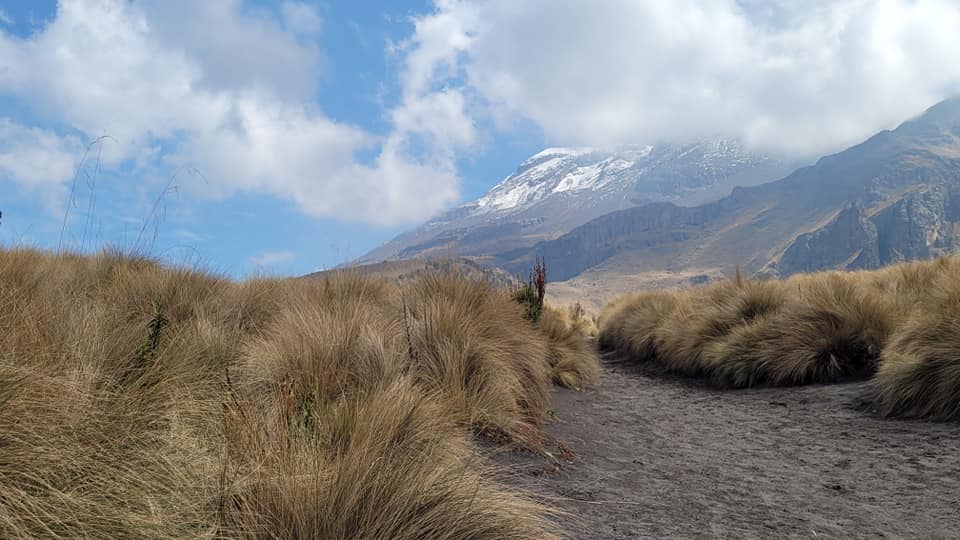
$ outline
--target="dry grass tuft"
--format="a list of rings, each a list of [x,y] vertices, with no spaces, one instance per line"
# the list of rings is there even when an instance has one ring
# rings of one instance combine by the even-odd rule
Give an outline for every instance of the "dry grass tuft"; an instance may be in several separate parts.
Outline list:
[[[587,367],[561,368],[557,358],[584,354],[571,329],[559,339],[522,318],[522,308],[504,291],[454,275],[431,275],[403,288],[348,273],[314,281],[256,279],[239,283],[195,271],[113,253],[55,256],[22,248],[0,253],[0,538],[537,538],[557,535],[547,509],[503,485],[474,447],[470,430],[494,433],[500,439],[536,449],[548,407],[550,381],[569,371],[588,381]]]
[[[788,299],[784,290],[780,294],[779,307],[737,326],[729,335],[708,345],[704,353],[709,374],[719,383],[731,386],[749,386],[761,383],[781,385],[832,382],[850,377],[868,377],[875,369],[879,354],[892,327],[892,308],[878,297],[869,294],[857,284],[835,274],[812,276],[798,287],[795,297]],[[766,286],[775,287],[775,283],[767,281]],[[794,292],[789,283],[785,290]]]
[[[595,349],[587,340],[590,330],[591,322],[585,318],[581,308],[576,305],[565,311],[546,306],[537,327],[547,338],[548,353],[553,382],[560,385],[578,390],[596,383],[600,374],[600,364]]]
[[[686,299],[684,293],[664,292],[643,293],[626,297],[620,301],[615,301],[602,312],[599,321],[599,343],[602,348],[610,350],[617,350],[627,353],[635,362],[646,362],[658,357],[654,333],[668,317],[681,308]]]
[[[692,376],[704,376],[722,386],[742,387],[760,384],[785,385],[831,382],[853,378],[873,378],[883,398],[886,415],[943,418],[958,418],[960,408],[960,256],[898,265],[872,272],[829,272],[795,276],[785,281],[758,282],[738,277],[732,281],[684,290],[642,293],[625,297],[609,305],[600,320],[600,344],[636,362],[657,362],[674,372]]]
[[[924,290],[925,300],[922,307],[917,306],[906,321],[897,328],[883,352],[880,367],[873,381],[882,399],[882,413],[887,416],[896,416],[950,420],[960,420],[960,281],[955,259],[952,264],[941,263],[942,272],[928,281]]]
[[[540,426],[546,417],[549,400],[550,375],[545,342],[522,316],[520,306],[512,302],[504,292],[496,291],[484,282],[463,280],[454,275],[431,274],[415,284],[406,302],[408,306],[413,374],[418,383],[441,394],[448,406],[464,423],[493,436],[504,435],[527,446],[536,447]]]
[[[554,537],[553,526],[545,518],[548,512],[529,498],[502,487],[477,455],[467,434],[444,414],[445,410],[404,377],[357,391],[347,398],[298,401],[286,386],[278,389],[265,406],[255,401],[248,407],[238,405],[228,411],[229,453],[223,466],[224,486],[220,501],[221,533],[244,538],[416,539],[425,538],[517,538]]]

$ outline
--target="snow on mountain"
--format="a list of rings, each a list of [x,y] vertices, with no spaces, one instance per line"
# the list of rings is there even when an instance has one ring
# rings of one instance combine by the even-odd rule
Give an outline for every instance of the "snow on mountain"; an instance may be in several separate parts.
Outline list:
[[[482,211],[509,210],[535,202],[557,190],[555,182],[544,182],[544,179],[582,178],[589,175],[595,177],[599,172],[593,164],[582,167],[578,166],[578,160],[582,160],[598,151],[592,148],[549,148],[536,154],[522,163],[516,172],[502,181],[483,197],[476,201],[476,206]]]
[[[553,195],[587,190],[598,192],[610,187],[616,190],[635,187],[636,194],[649,201],[682,199],[690,187],[694,190],[706,184],[715,185],[717,180],[738,168],[748,168],[768,160],[767,156],[751,155],[738,142],[720,139],[682,146],[638,146],[616,151],[606,151],[589,147],[567,148],[549,148],[536,154],[523,162],[516,172],[505,178],[472,205],[477,213],[517,211],[536,204]],[[699,177],[691,186],[683,186],[684,178],[677,177],[675,185],[656,180],[645,187],[640,180],[651,172],[676,176]],[[686,171],[681,170],[685,160],[693,162],[686,167]]]
[[[399,237],[361,258],[360,262],[372,262],[396,257],[405,258],[429,255],[442,250],[459,255],[486,255],[492,249],[516,249],[562,234],[600,215],[652,202],[671,202],[685,207],[722,198],[737,186],[753,185],[778,179],[791,172],[796,164],[749,151],[737,141],[714,139],[682,144],[637,145],[614,150],[586,147],[548,148],[523,161],[516,170],[475,201],[464,204]]]
[[[550,147],[530,157],[521,164],[521,168],[529,164],[533,163],[546,157],[577,157],[594,153],[597,149],[590,147]]]

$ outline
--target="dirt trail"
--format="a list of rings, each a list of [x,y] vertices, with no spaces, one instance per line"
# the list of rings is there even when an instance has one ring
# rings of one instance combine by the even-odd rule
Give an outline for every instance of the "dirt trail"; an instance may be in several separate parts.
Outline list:
[[[582,393],[559,389],[554,394],[555,416],[547,430],[578,456],[557,470],[546,459],[512,454],[497,456],[495,460],[518,470],[514,482],[549,499],[550,504],[572,515],[563,523],[576,538],[960,538],[960,424],[883,420],[869,405],[867,383],[723,391],[673,377],[613,364],[608,358],[600,384]]]

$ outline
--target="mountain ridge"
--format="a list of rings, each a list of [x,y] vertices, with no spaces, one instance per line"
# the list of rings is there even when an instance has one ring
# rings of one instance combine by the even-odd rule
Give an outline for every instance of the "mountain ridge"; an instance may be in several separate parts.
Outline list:
[[[539,241],[552,239],[592,219],[613,211],[653,202],[668,200],[683,205],[694,205],[719,198],[738,185],[752,185],[774,179],[794,168],[796,162],[749,151],[739,142],[722,139],[704,139],[687,144],[636,145],[613,151],[587,147],[546,149],[523,161],[518,168],[477,200],[463,204],[392,240],[358,259],[358,263],[441,255],[486,257],[495,252],[530,247]]]
[[[567,297],[589,289],[591,297],[607,298],[629,289],[698,283],[733,275],[736,270],[762,277],[777,277],[824,269],[866,269],[900,261],[933,257],[960,248],[960,96],[940,102],[893,129],[880,131],[858,144],[820,158],[768,182],[729,187],[729,194],[698,204],[681,204],[667,196],[645,203],[629,198],[639,190],[619,188],[613,209],[562,229],[556,223],[573,223],[568,214],[584,218],[569,193],[601,193],[605,179],[559,174],[542,181],[539,195],[524,190],[524,173],[550,162],[568,172],[615,161],[615,155],[591,148],[549,148],[532,156],[486,195],[485,210],[478,214],[479,200],[462,206],[402,236],[394,256],[403,259],[437,255],[466,257],[488,266],[500,267],[514,275],[525,275],[537,255],[546,258],[552,280]],[[710,175],[686,175],[709,151],[710,145],[700,142],[682,147],[633,147],[636,159],[652,165],[657,174],[647,177],[642,189],[662,189],[661,194],[678,193],[702,180],[710,184]],[[695,160],[683,162],[684,152],[694,148]],[[657,168],[657,155],[671,166]],[[421,234],[428,229],[438,234]]]
[[[955,98],[936,105],[918,117],[904,122],[896,129],[879,132],[862,143],[818,160],[814,165],[800,168],[783,179],[758,186],[737,188],[727,197],[699,207],[686,208],[666,203],[636,207],[601,216],[553,240],[537,244],[530,250],[549,259],[556,279],[569,279],[599,265],[618,266],[636,271],[685,270],[719,270],[728,275],[735,267],[764,275],[783,275],[827,267],[865,268],[911,258],[928,257],[957,248],[954,231],[960,199],[960,99]],[[526,264],[528,258],[515,252],[499,263],[509,270]],[[858,237],[845,248],[827,244],[832,229],[835,237],[845,238],[840,231]],[[842,210],[851,205],[859,205],[854,217]],[[864,220],[871,224],[857,231],[850,227]],[[822,265],[810,261],[809,257],[825,257]],[[807,261],[803,261],[803,243],[808,244]],[[853,255],[857,249],[866,251],[862,258]]]

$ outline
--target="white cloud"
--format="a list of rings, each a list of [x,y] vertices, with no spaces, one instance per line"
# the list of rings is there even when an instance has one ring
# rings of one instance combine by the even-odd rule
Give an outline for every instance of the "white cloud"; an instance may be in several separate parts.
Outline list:
[[[476,129],[466,110],[466,99],[462,92],[449,88],[432,92],[406,95],[400,106],[391,111],[391,119],[396,130],[400,133],[422,137],[430,148],[442,155],[451,155],[454,150],[468,147],[476,141]]]
[[[0,10],[0,23],[7,25],[12,25],[14,21],[13,20],[6,12],[1,9]]]
[[[79,138],[70,136],[62,137],[48,130],[23,126],[5,118],[0,118],[0,178],[8,178],[30,189],[47,191],[52,188],[56,191],[72,178],[84,148]]]
[[[260,269],[265,269],[291,263],[295,260],[295,255],[289,251],[269,251],[250,258],[251,264]]]
[[[419,205],[434,208],[447,206],[458,199],[457,158],[475,146],[478,140],[478,132],[467,91],[448,84],[449,79],[456,76],[458,54],[470,43],[459,20],[438,14],[413,21],[416,29],[409,38],[397,44],[392,44],[387,49],[401,59],[401,95],[398,103],[387,113],[394,129],[383,144],[383,150],[377,161],[377,169],[408,181],[387,188],[386,200],[400,204],[409,195],[403,190],[396,188],[400,185],[411,186]],[[432,178],[432,183],[417,182],[417,178]],[[416,162],[404,158],[408,155],[418,155]],[[410,206],[409,213],[411,219],[416,209]]]
[[[594,3],[577,0],[438,0],[433,12],[414,19],[412,35],[391,47],[398,61],[401,94],[393,107],[383,112],[391,130],[383,135],[331,119],[315,101],[319,85],[330,75],[317,39],[325,21],[308,4],[287,0],[274,15],[237,0],[62,0],[53,19],[24,39],[0,30],[0,90],[42,113],[47,124],[37,127],[0,116],[0,173],[25,186],[64,186],[88,141],[109,133],[115,140],[102,149],[105,166],[196,167],[207,181],[180,186],[203,196],[225,197],[238,192],[263,193],[291,201],[310,216],[388,224],[421,220],[459,200],[458,160],[487,138],[479,126],[492,124],[506,130],[517,118],[538,125],[552,143],[614,145],[714,135],[736,136],[754,144],[797,153],[816,153],[835,149],[893,125],[959,88],[960,5],[951,0],[815,0],[810,2],[743,0],[612,0]]]
[[[891,126],[960,89],[960,64],[955,59],[960,47],[960,4],[952,0],[847,0],[806,2],[624,0],[585,2],[578,0],[512,1],[437,0],[435,12],[416,20],[414,36],[408,40],[404,89],[427,104],[435,92],[472,97],[460,110],[474,116],[483,110],[493,118],[526,118],[542,128],[549,139],[561,144],[615,145],[716,135],[740,137],[753,144],[796,153],[818,153],[856,142],[880,129]],[[451,124],[449,113],[435,123],[441,131]]]
[[[142,13],[150,28],[149,40],[159,44],[168,52],[181,54],[197,66],[197,77],[194,82],[198,89],[232,92],[241,89],[263,89],[275,96],[308,100],[315,91],[318,80],[322,77],[322,53],[313,41],[298,39],[305,28],[314,27],[318,30],[321,22],[318,14],[310,7],[296,2],[285,2],[281,8],[282,21],[274,21],[267,13],[249,12],[241,0],[162,0],[138,1],[134,10]]]
[[[305,3],[293,1],[285,0],[281,7],[282,16],[287,27],[301,35],[307,36],[318,34],[323,29],[323,20],[317,12],[315,8]]]
[[[91,139],[109,133],[117,143],[105,145],[103,157],[107,166],[146,160],[176,166],[195,166],[208,181],[184,187],[209,196],[226,196],[239,191],[266,193],[295,202],[304,213],[314,216],[387,224],[423,219],[457,200],[459,181],[449,159],[437,160],[408,144],[397,144],[405,135],[375,136],[357,127],[330,120],[313,101],[318,82],[323,76],[324,59],[315,42],[302,36],[302,32],[319,30],[320,19],[308,6],[284,3],[280,19],[247,9],[239,0],[186,1],[62,0],[53,21],[26,40],[0,32],[0,88]],[[24,183],[53,173],[25,171],[26,165],[8,171]],[[380,150],[380,157],[368,165],[358,162],[357,153]]]

